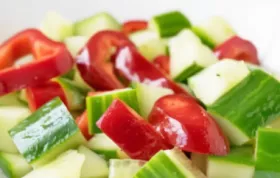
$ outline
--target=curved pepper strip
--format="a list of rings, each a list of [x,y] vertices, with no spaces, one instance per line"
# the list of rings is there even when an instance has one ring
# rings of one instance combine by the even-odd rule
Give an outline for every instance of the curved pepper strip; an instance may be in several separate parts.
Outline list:
[[[154,128],[145,120],[140,116],[132,109],[120,100],[115,99],[110,106],[97,123],[97,126],[109,137],[131,158],[134,159],[148,160],[155,154],[159,151],[172,148],[165,141],[160,134],[158,134]]]
[[[66,96],[63,89],[62,88],[59,83],[58,83],[54,81],[48,81],[48,82],[35,86],[26,88],[26,95],[29,107],[32,112],[36,111],[39,108],[49,101],[57,97],[59,97],[67,107],[68,109],[68,104]]]
[[[145,83],[151,85],[163,87],[171,89],[176,93],[180,93],[185,94],[191,96],[191,95],[184,90],[184,89],[179,86],[158,69],[151,63],[143,57],[140,53],[136,51],[136,49],[129,47],[125,47],[118,51],[119,52],[116,58],[115,64],[117,69],[121,75],[125,77],[127,80],[136,82]]]
[[[88,122],[87,111],[84,111],[78,118],[77,116],[76,123],[78,126],[84,137],[88,140],[89,140],[93,137],[92,136],[89,132],[88,127]]]
[[[114,66],[110,59],[112,55],[112,50],[115,48],[120,48],[124,46],[129,46],[134,48],[134,45],[123,33],[119,32],[107,30],[99,32],[92,37],[82,49],[76,57],[76,61],[78,69],[83,79],[92,87],[98,90],[111,90],[120,88],[124,88],[124,86],[118,79],[114,72]]]
[[[73,59],[63,43],[56,42],[49,39],[39,31],[35,29],[27,29],[17,34],[3,43],[0,47],[0,96],[8,93],[22,89],[28,86],[33,86],[43,82],[47,81],[52,78],[58,76],[67,72],[71,69],[74,63]],[[30,53],[33,55],[35,60],[33,62],[19,66],[13,66],[16,60]]]
[[[122,28],[123,33],[127,35],[128,35],[135,32],[142,30],[144,30],[148,28],[148,22],[144,20],[133,20],[125,22],[124,21]]]
[[[153,59],[152,63],[153,63],[155,67],[156,67],[164,73],[168,75],[170,74],[170,57],[165,55],[160,55]]]

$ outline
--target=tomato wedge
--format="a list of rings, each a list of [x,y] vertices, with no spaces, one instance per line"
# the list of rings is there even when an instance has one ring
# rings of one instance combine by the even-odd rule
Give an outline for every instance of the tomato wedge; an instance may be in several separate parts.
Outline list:
[[[148,22],[144,20],[130,20],[132,21],[128,21],[124,23],[123,22],[122,30],[124,34],[128,34],[127,35],[137,31],[143,30],[147,29],[148,25]]]
[[[163,137],[167,140],[169,144],[180,148],[185,151],[206,154],[222,155],[226,155],[229,151],[229,143],[227,139],[224,135],[222,131],[215,121],[198,103],[194,101],[191,97],[183,95],[176,94],[174,95],[168,95],[161,98],[156,102],[152,111],[149,117],[149,121]]]
[[[155,66],[156,67],[164,73],[166,74],[170,74],[170,58],[169,56],[161,55],[157,57],[152,61],[154,62],[152,62]]]
[[[222,59],[229,58],[238,60],[242,60],[246,62],[258,65],[260,64],[258,57],[257,50],[253,43],[247,40],[245,40],[237,36],[234,36],[219,46],[217,46],[214,50],[215,54],[218,58],[222,60]]]

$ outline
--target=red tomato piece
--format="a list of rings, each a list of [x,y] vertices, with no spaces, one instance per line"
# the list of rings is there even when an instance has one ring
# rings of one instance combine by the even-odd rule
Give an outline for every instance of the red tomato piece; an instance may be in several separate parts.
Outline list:
[[[238,60],[242,60],[246,62],[258,65],[260,64],[258,57],[257,50],[253,43],[247,40],[245,40],[237,36],[234,36],[220,45],[215,48],[214,51],[216,56],[221,60],[225,58],[229,58]]]
[[[170,57],[168,56],[162,55],[157,57],[153,60],[153,64],[164,73],[166,74],[170,74]]]
[[[109,137],[129,156],[134,159],[148,160],[155,154],[159,151],[162,150],[171,148],[164,140],[161,135],[157,133],[153,127],[133,110],[123,102],[117,99],[116,99],[102,116],[97,123],[97,126]]]
[[[170,144],[178,147],[185,151],[206,154],[222,155],[226,155],[229,151],[229,144],[227,139],[224,135],[220,128],[212,117],[196,102],[192,98],[188,96],[182,95],[168,95],[161,98],[156,102],[152,111],[149,117],[149,121],[156,129],[168,142]]]
[[[87,140],[88,140],[93,136],[89,133],[88,126],[88,121],[87,112],[85,112],[87,111],[83,112],[83,114],[76,119],[76,122],[82,133]]]
[[[130,20],[132,21],[128,21],[124,23],[123,22],[122,30],[124,34],[128,34],[127,35],[137,31],[143,30],[147,29],[148,25],[148,22],[144,20]]]

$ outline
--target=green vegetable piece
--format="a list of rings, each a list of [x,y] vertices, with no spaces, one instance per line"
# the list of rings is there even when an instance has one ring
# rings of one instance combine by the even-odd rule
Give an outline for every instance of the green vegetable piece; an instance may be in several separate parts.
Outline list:
[[[118,159],[111,159],[109,163],[110,167],[109,168],[109,178],[132,178],[146,162],[141,160],[123,159],[122,160]]]

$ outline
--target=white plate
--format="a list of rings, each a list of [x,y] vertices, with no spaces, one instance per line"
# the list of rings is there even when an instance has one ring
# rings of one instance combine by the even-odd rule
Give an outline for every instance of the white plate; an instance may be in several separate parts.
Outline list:
[[[128,19],[136,19],[141,18],[148,19],[153,15],[158,13],[176,9],[181,10],[191,19],[194,24],[199,22],[212,15],[221,15],[230,21],[233,26],[241,36],[253,41],[257,46],[263,65],[271,69],[280,73],[280,46],[277,41],[280,41],[280,23],[279,19],[280,15],[280,1],[276,0],[1,0],[0,9],[0,43],[19,30],[28,27],[37,27],[47,11],[53,10],[58,12],[69,19],[76,20],[93,14],[100,11],[107,11],[111,13],[121,21]]]

